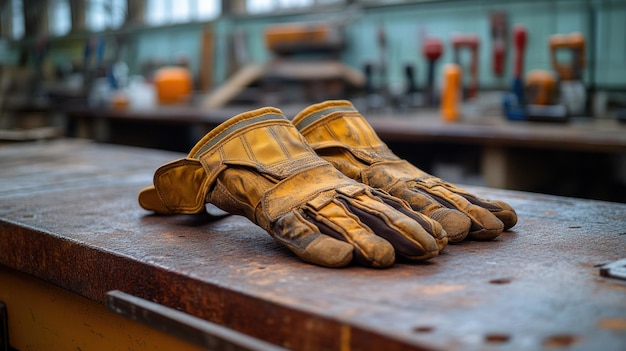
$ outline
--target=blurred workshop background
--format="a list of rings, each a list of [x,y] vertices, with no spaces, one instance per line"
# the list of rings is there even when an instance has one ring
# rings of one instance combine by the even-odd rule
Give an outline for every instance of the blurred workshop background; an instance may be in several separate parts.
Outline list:
[[[0,144],[61,138],[87,138],[100,142],[187,152],[205,132],[235,114],[268,105],[280,107],[289,119],[309,104],[329,99],[350,99],[397,155],[450,182],[621,202],[626,200],[626,0],[232,0],[2,0],[0,34]]]

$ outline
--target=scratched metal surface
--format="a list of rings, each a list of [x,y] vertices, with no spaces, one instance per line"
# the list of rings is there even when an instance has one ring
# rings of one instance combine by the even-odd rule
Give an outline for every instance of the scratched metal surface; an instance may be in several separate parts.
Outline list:
[[[389,269],[379,270],[354,266],[343,269],[326,269],[302,263],[259,228],[242,217],[231,216],[217,220],[200,216],[158,217],[143,211],[136,202],[137,191],[150,183],[156,166],[184,155],[166,152],[65,140],[0,146],[0,263],[38,277],[102,303],[107,291],[116,289],[183,311],[288,348],[300,350],[418,350],[422,349],[461,350],[626,350],[626,281],[600,277],[597,266],[626,257],[626,205],[483,188],[467,187],[479,195],[508,201],[519,213],[519,225],[492,242],[468,242],[449,246],[442,255],[424,264],[401,262]]]

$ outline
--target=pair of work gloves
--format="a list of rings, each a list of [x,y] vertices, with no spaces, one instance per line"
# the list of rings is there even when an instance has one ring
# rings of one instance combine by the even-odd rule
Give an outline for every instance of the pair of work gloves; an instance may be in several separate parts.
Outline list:
[[[418,261],[435,257],[449,242],[456,242],[469,238],[479,240],[493,239],[516,224],[517,216],[513,208],[504,202],[481,199],[464,190],[426,173],[396,156],[379,138],[364,117],[347,101],[329,101],[307,107],[290,122],[277,108],[266,107],[237,115],[209,132],[195,145],[186,158],[167,163],[155,170],[154,185],[139,192],[139,203],[143,208],[161,214],[197,214],[205,211],[205,204],[210,203],[231,214],[243,215],[264,229],[274,238],[306,262],[329,267],[343,267],[353,261],[370,267],[387,267],[393,264],[397,256]]]

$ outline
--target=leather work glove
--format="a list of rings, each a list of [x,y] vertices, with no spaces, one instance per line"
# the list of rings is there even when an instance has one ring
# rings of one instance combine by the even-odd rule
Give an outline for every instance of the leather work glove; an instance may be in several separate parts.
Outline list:
[[[447,245],[447,238],[440,224],[413,210],[403,201],[347,177],[326,161],[319,157],[293,125],[278,109],[267,107],[235,116],[209,132],[194,147],[186,158],[167,163],[156,170],[152,186],[139,192],[139,203],[143,208],[162,214],[195,214],[205,211],[205,203],[209,202],[228,213],[242,215],[261,227],[279,242],[287,247],[304,261],[328,267],[340,267],[349,264],[353,258],[360,264],[376,267],[386,267],[394,264],[395,254],[414,260],[424,260],[435,256]]]
[[[344,174],[351,178],[387,192],[408,202],[414,210],[418,211],[441,223],[451,242],[458,242],[467,237],[480,240],[494,239],[504,230],[513,227],[517,221],[517,216],[512,207],[501,201],[492,201],[479,198],[462,189],[424,172],[408,162],[397,157],[378,136],[363,116],[347,101],[328,101],[308,107],[294,118],[293,123],[319,155],[331,163]]]

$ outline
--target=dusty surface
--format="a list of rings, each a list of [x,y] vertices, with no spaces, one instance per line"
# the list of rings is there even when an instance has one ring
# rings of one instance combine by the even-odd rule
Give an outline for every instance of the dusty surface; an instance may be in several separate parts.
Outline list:
[[[504,199],[518,211],[519,223],[492,242],[467,242],[449,246],[442,255],[424,264],[401,262],[389,269],[379,270],[352,266],[345,269],[327,269],[303,263],[248,220],[233,215],[218,220],[200,216],[155,217],[138,206],[137,191],[151,183],[153,171],[160,165],[184,155],[168,152],[71,141],[53,141],[34,144],[18,144],[0,147],[0,264],[28,273],[102,303],[108,291],[116,289],[186,312],[285,347],[299,350],[342,349],[408,350],[412,349],[479,350],[502,349],[527,349],[626,350],[626,281],[601,277],[597,266],[626,257],[626,205],[483,188],[466,187],[482,197]]]

